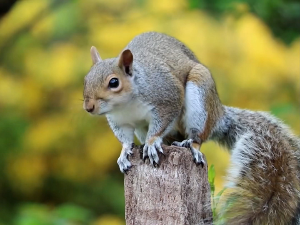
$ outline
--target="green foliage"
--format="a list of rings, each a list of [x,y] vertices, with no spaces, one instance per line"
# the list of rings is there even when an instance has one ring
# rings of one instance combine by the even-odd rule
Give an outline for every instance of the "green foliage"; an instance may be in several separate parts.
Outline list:
[[[214,179],[215,181],[215,174],[216,176],[214,165],[211,165],[208,172],[208,180],[210,185],[211,195],[214,196],[215,188]]]
[[[224,0],[188,0],[191,8],[196,8],[203,9],[217,16],[219,16],[225,13],[231,13],[235,14],[239,16],[249,10],[263,20],[272,30],[275,36],[280,38],[287,43],[290,43],[294,40],[299,37],[300,33],[300,2],[296,0]]]
[[[208,172],[208,179],[210,186],[211,195],[212,201],[212,205],[213,219],[216,220],[217,216],[217,209],[219,201],[221,197],[221,196],[226,189],[225,187],[220,191],[218,192],[216,196],[215,195],[215,178],[216,174],[215,170],[214,165],[211,165]]]
[[[7,134],[5,135],[0,135],[0,149],[2,149],[2,153],[5,154],[10,153],[10,151],[17,151],[22,145],[22,136],[28,127],[28,122],[20,117],[19,115],[16,115],[8,113],[2,116],[0,122],[0,133],[3,134]],[[1,160],[4,158],[2,157],[0,159]]]
[[[92,217],[92,212],[84,208],[74,204],[64,204],[53,209],[42,204],[27,203],[22,205],[19,209],[16,217],[14,220],[13,225],[39,225],[43,224],[44,225],[67,225],[86,224],[90,224]]]

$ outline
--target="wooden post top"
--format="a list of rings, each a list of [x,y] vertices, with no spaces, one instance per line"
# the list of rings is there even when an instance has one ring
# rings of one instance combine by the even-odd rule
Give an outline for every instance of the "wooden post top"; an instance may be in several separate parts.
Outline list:
[[[125,216],[127,225],[163,225],[188,224],[192,225],[205,224],[212,224],[212,216],[211,205],[210,188],[207,175],[207,163],[202,169],[202,166],[197,166],[193,161],[191,151],[185,148],[163,145],[164,154],[159,154],[160,160],[159,166],[155,168],[150,164],[148,158],[145,163],[141,158],[140,148],[136,147],[133,150],[133,155],[129,157],[133,167],[124,175],[125,199]]]

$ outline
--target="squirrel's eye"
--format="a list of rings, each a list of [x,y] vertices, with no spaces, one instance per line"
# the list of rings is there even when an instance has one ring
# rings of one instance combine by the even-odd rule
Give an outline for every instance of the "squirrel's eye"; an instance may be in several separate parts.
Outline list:
[[[116,78],[112,78],[109,82],[109,87],[112,88],[117,88],[119,85],[119,80]]]

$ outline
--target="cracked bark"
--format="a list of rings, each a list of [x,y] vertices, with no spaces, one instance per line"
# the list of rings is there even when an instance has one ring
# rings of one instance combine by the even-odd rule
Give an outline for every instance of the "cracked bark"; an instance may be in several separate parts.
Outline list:
[[[156,168],[149,164],[149,159],[144,163],[141,159],[140,154],[140,150],[137,146],[133,150],[133,155],[129,157],[133,167],[128,172],[124,179],[125,193],[125,216],[127,225],[179,225],[188,224],[192,225],[205,224],[212,224],[212,217],[210,193],[210,188],[207,176],[207,163],[204,167],[198,166],[193,162],[190,150],[183,148],[172,146],[163,146],[165,157],[160,153],[160,165]]]

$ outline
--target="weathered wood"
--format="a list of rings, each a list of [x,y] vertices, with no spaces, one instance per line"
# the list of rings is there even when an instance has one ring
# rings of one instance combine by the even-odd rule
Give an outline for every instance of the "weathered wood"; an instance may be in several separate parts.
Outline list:
[[[203,166],[196,166],[192,159],[192,154],[188,149],[172,146],[163,146],[165,156],[160,153],[160,165],[156,168],[150,165],[148,158],[145,163],[141,160],[140,153],[140,149],[134,147],[132,156],[130,156],[130,160],[133,166],[124,178],[125,191],[126,225],[180,225],[187,224],[191,225],[206,224],[212,224],[212,217],[210,193],[210,188],[207,176],[207,165]]]

